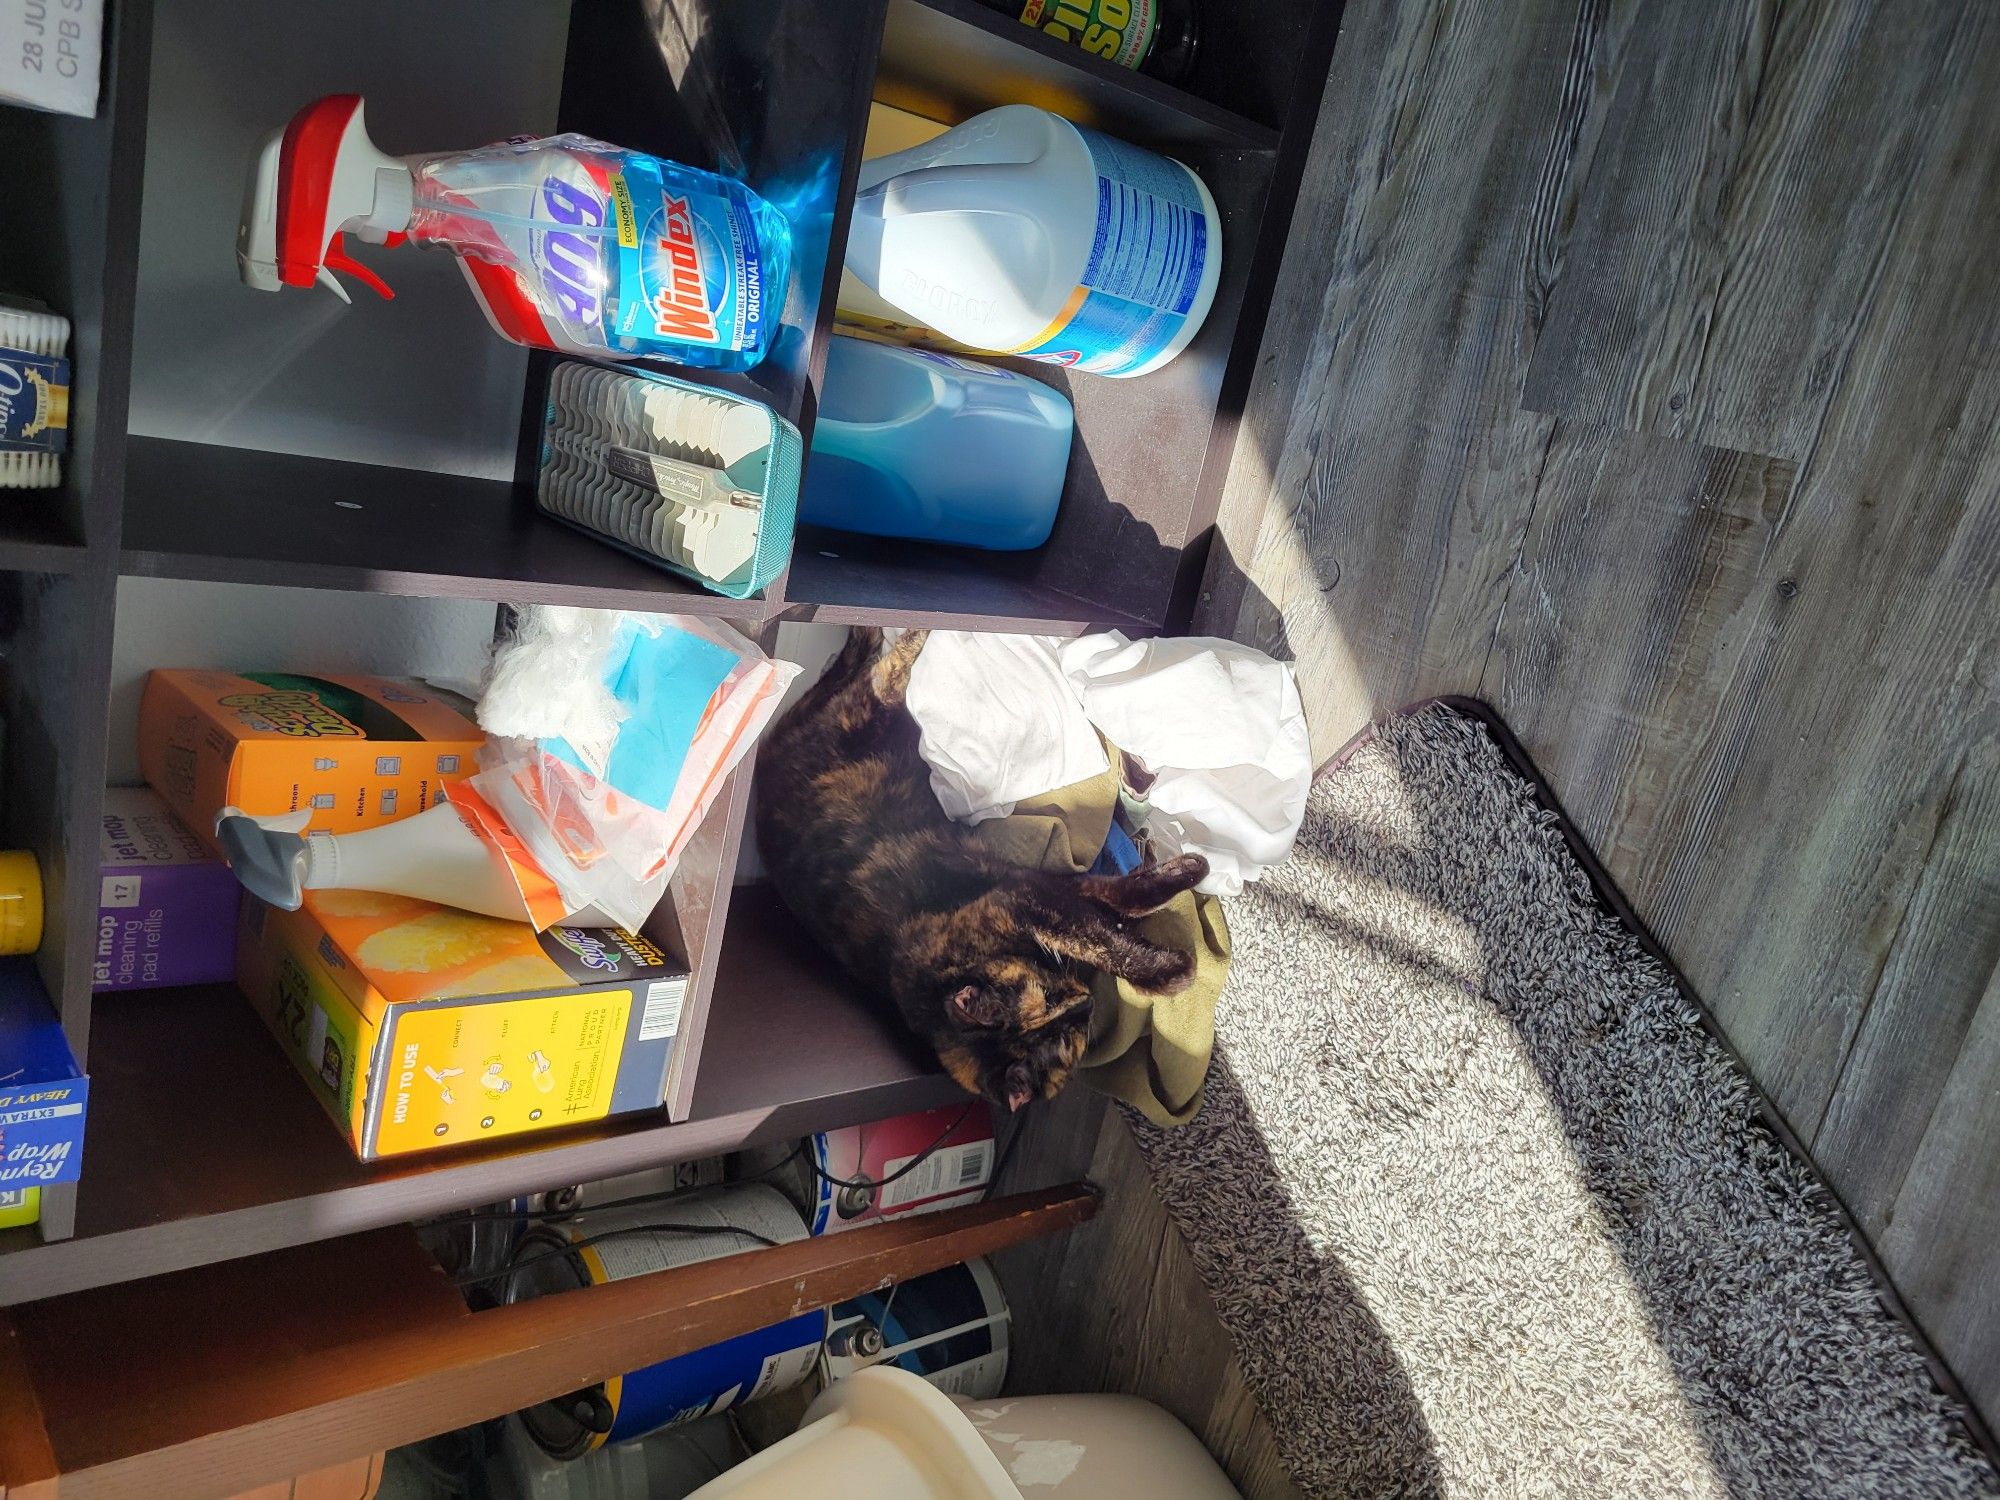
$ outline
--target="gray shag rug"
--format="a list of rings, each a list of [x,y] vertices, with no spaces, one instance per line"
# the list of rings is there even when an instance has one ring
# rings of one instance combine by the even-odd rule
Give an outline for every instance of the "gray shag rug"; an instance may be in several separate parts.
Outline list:
[[[1192,1253],[1299,1487],[1311,1496],[1994,1496],[2000,1487],[1908,1329],[1887,1310],[1838,1210],[1810,1172],[1763,1124],[1757,1093],[1661,964],[1602,907],[1558,826],[1480,723],[1443,704],[1390,720],[1317,780],[1296,855],[1227,907],[1236,949],[1204,1111],[1175,1131],[1133,1124],[1156,1183]]]

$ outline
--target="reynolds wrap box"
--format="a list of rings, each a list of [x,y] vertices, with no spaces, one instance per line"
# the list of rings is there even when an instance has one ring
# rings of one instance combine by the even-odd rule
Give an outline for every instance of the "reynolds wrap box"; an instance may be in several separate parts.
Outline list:
[[[340,834],[421,812],[438,801],[443,784],[471,775],[484,734],[444,694],[421,685],[386,678],[163,669],[150,672],[140,706],[139,745],[143,774],[174,811],[213,849],[214,815],[225,805],[259,816],[309,810],[311,828]]]
[[[538,934],[532,927],[386,893],[314,890],[300,911],[284,912],[251,898],[244,902],[238,980],[363,1160],[579,1123],[660,1105],[688,983],[686,966],[644,937],[616,929],[552,928]]]
[[[14,1191],[73,1180],[81,1175],[82,1147],[88,1098],[88,1080],[79,1070],[30,958],[0,958],[0,1191]]]
[[[99,991],[222,982],[234,977],[236,930],[241,888],[232,871],[148,788],[109,788],[104,795],[100,840],[100,896],[92,987]]]

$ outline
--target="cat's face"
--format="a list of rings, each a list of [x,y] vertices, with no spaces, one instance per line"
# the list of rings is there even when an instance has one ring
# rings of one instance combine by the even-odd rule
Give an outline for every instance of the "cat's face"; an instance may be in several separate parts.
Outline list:
[[[931,1042],[945,1070],[964,1088],[1012,1112],[1036,1098],[1051,1098],[1070,1077],[1089,1043],[1094,973],[1104,972],[1149,992],[1173,992],[1185,986],[1193,976],[1193,955],[1146,940],[1130,920],[1157,909],[1207,875],[1206,861],[1187,856],[1122,877],[1080,877],[1024,873],[1017,879],[964,909],[939,928],[911,976],[917,993],[898,997]]]
[[[936,1012],[942,1025],[931,1037],[942,1065],[960,1086],[1011,1112],[1036,1098],[1052,1097],[1069,1078],[1088,1045],[1092,998],[1089,980],[1077,965],[1044,955],[1003,954],[948,974]]]

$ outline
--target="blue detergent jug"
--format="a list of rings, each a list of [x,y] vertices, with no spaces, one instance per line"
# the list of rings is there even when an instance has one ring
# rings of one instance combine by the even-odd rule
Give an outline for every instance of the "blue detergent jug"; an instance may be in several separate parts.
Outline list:
[[[1002,550],[1030,550],[1047,540],[1060,502],[1074,423],[1070,402],[1059,392],[1021,374],[930,351],[836,335],[831,342],[826,376],[802,492],[800,518],[811,523],[856,532]]]

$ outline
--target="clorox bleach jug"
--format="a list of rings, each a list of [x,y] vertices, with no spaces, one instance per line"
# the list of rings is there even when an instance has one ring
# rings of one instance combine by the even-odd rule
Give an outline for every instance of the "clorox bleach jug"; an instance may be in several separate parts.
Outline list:
[[[651,358],[745,371],[764,359],[779,325],[790,268],[790,230],[782,215],[742,183],[575,134],[503,142],[476,150],[400,157],[383,154],[368,137],[360,95],[337,95],[315,100],[264,141],[250,174],[236,252],[243,281],[260,290],[320,284],[349,301],[334,271],[345,272],[387,299],[394,295],[380,277],[346,253],[344,234],[375,244],[439,244],[454,252],[493,329],[513,342],[589,357]]]
[[[1214,199],[1199,178],[1183,164],[1085,129],[1037,107],[1011,104],[979,115],[921,145],[863,164],[846,256],[847,269],[887,302],[959,344],[1114,376],[1143,375],[1168,362],[1193,339],[1209,310],[1219,278],[1222,234]]]

